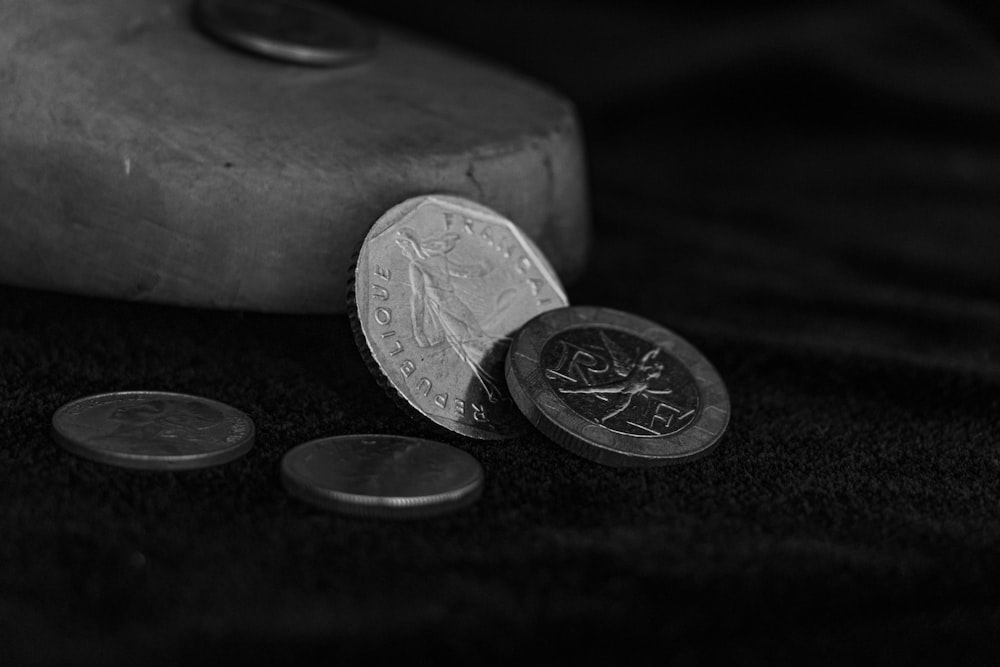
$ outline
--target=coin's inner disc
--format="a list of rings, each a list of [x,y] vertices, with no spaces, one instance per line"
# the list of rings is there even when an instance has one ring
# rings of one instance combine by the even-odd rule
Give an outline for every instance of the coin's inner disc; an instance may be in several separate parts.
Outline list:
[[[684,365],[657,345],[628,332],[613,328],[590,325],[572,328],[556,333],[546,342],[540,357],[540,364],[548,384],[562,402],[581,416],[595,421],[614,432],[635,437],[657,437],[675,434],[687,428],[697,420],[700,408],[699,392],[694,378]]]

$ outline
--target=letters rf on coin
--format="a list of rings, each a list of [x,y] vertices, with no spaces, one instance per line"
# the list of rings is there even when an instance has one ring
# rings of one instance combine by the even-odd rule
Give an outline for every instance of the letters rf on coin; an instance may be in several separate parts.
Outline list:
[[[353,271],[349,310],[358,342],[396,393],[410,406],[442,426],[471,437],[505,439],[529,428],[511,400],[503,378],[503,361],[513,333],[532,316],[567,303],[556,275],[538,250],[513,224],[487,208],[450,196],[429,196],[411,199],[390,210],[376,222],[366,238]]]

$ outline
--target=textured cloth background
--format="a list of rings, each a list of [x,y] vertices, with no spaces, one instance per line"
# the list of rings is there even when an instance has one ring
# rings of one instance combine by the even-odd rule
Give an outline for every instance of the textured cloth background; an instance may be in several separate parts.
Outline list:
[[[578,102],[588,142],[596,238],[586,276],[569,290],[572,302],[617,307],[660,322],[693,341],[714,363],[731,390],[731,429],[713,454],[689,465],[643,470],[608,469],[575,457],[535,434],[497,445],[451,436],[399,412],[365,371],[344,317],[297,317],[196,311],[0,288],[0,663],[140,664],[206,662],[272,663],[281,657],[326,664],[478,662],[707,663],[971,662],[988,658],[1000,623],[1000,48],[993,9],[928,3],[801,6],[793,3],[662,9],[618,3],[363,3],[368,12],[502,62],[555,86]],[[288,498],[279,485],[278,462],[287,449],[312,437],[363,432],[403,433],[439,439],[472,452],[484,465],[489,480],[482,500],[469,510],[434,520],[403,524],[342,518]],[[50,415],[63,402],[87,394],[134,387],[191,392],[229,403],[251,414],[259,431],[252,453],[230,465],[188,473],[138,473],[88,462],[62,451],[47,437]]]

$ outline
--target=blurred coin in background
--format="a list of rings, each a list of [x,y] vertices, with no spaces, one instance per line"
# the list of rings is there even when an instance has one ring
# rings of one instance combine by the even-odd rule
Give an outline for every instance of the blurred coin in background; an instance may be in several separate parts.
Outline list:
[[[374,54],[378,37],[372,27],[330,3],[307,0],[198,0],[195,5],[195,19],[203,30],[220,41],[248,52],[289,63],[314,66],[335,66],[355,63],[369,58]]]
[[[52,434],[55,441],[72,453],[95,461],[123,467],[152,470],[178,470],[200,468],[228,462],[245,454],[254,445],[255,429],[252,420],[243,412],[217,401],[190,395],[167,392],[143,391],[122,391],[79,398],[59,408],[52,418]]]
[[[290,494],[306,502],[323,508],[354,515],[388,518],[413,518],[437,515],[459,509],[476,501],[481,494],[484,478],[482,467],[476,459],[461,450],[439,442],[394,435],[349,435],[317,439],[295,447],[284,456],[281,466],[282,484]]]

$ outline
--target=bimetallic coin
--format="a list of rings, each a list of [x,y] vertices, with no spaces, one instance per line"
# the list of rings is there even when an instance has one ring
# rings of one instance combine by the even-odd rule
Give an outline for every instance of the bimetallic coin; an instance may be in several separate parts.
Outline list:
[[[579,455],[610,466],[649,466],[684,461],[703,454],[719,441],[728,424],[730,406],[727,390],[715,369],[696,348],[676,334],[649,320],[611,309],[592,307],[570,307],[544,313],[526,324],[515,337],[506,361],[506,377],[513,399],[531,422],[557,443]]]
[[[196,5],[196,18],[201,27],[212,36],[228,44],[259,55],[291,63],[316,66],[330,66],[350,64],[369,58],[374,54],[377,42],[376,34],[370,27],[328,3],[311,0],[199,0]]]
[[[180,470],[206,467],[231,461],[246,453],[253,446],[255,430],[252,420],[242,412],[218,401],[177,393],[145,391],[124,391],[91,396],[75,400],[59,408],[52,418],[52,433],[56,442],[74,454],[99,462],[130,468],[153,470]]]
[[[350,435],[314,440],[293,448],[283,458],[281,468],[284,487],[293,496],[320,507],[354,515],[390,518],[413,518],[437,515],[467,506],[480,497],[484,477],[482,467],[471,455],[443,443],[408,437],[385,435]]]
[[[389,210],[375,223],[365,239],[351,273],[348,288],[348,310],[358,345],[377,378],[404,406],[446,428],[470,437],[495,440],[510,437],[531,429],[509,397],[503,376],[504,359],[512,334],[536,314],[568,304],[559,280],[543,255],[515,225],[492,210],[460,198],[436,195],[412,198]]]

